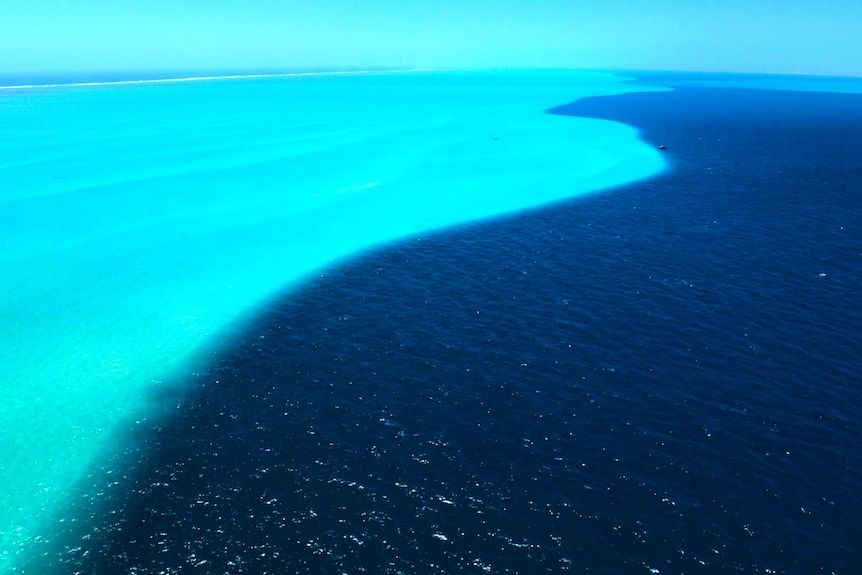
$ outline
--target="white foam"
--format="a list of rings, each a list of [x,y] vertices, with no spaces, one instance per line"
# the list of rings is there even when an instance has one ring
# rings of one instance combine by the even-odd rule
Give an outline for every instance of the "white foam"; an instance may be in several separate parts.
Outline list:
[[[378,70],[355,70],[333,71],[298,72],[247,74],[240,74],[158,78],[104,81],[96,81],[61,83],[8,85],[0,85],[0,90],[39,89],[93,87],[105,87],[129,85],[166,84],[179,83],[266,79],[323,76],[352,76],[427,72],[432,70],[425,68],[412,68],[408,69]]]

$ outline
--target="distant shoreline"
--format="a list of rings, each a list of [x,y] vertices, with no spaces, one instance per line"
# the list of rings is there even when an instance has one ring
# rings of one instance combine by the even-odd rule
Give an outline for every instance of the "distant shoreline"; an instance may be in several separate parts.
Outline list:
[[[268,73],[208,75],[204,76],[190,76],[157,78],[82,81],[65,82],[14,84],[0,84],[0,90],[40,89],[46,88],[94,87],[103,86],[178,83],[215,81],[278,78],[317,76],[352,76],[427,72],[432,70],[427,68],[413,68],[411,69],[374,70],[320,71]]]

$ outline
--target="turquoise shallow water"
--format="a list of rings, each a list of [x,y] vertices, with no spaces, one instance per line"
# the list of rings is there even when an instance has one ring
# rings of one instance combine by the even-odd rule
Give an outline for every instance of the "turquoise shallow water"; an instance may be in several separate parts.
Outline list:
[[[10,570],[18,554],[34,541],[50,537],[52,511],[73,496],[93,464],[115,448],[121,428],[173,408],[151,403],[155,391],[194,369],[197,361],[241,324],[243,317],[309,274],[364,248],[445,226],[506,213],[652,176],[664,168],[660,153],[638,140],[634,128],[608,121],[554,116],[543,111],[578,98],[652,89],[625,84],[623,78],[601,73],[432,73],[340,75],[14,89],[0,90],[0,325],[0,361],[6,367],[0,387],[4,400],[0,417],[0,572]]]

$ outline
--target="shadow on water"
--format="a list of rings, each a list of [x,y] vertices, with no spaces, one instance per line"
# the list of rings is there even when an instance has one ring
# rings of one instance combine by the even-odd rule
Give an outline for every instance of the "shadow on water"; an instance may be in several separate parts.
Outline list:
[[[70,525],[29,568],[42,573],[463,573],[826,572],[849,573],[859,562],[862,467],[861,392],[859,378],[860,209],[862,98],[842,95],[684,89],[584,100],[551,112],[611,118],[638,126],[653,144],[665,144],[674,168],[659,178],[527,213],[413,238],[361,256],[298,288],[267,309],[176,394],[156,398],[171,407],[169,416],[130,435],[126,450],[107,463],[63,525]]]

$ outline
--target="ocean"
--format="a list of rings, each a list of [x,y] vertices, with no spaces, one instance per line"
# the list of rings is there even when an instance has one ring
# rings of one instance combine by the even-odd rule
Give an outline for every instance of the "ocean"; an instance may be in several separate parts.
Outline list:
[[[0,90],[0,190],[5,380],[0,473],[7,488],[0,498],[0,571],[14,573],[854,573],[862,561],[862,443],[860,366],[862,311],[862,81],[635,73],[500,72],[331,75]]]

